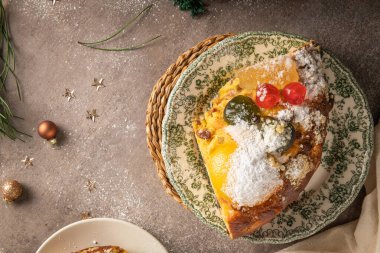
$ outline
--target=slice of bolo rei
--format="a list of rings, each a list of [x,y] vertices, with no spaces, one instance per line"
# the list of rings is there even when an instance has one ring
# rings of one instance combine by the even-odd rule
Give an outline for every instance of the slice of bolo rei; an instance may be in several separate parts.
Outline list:
[[[221,209],[221,214],[231,238],[235,238],[249,234],[270,221],[292,202],[296,200],[305,187],[320,163],[328,119],[328,115],[333,105],[333,99],[329,94],[329,88],[323,74],[320,49],[313,41],[285,55],[279,56],[239,70],[230,81],[223,86],[212,101],[210,109],[203,114],[195,117],[193,127],[201,155],[207,169],[210,180]]]
[[[92,247],[81,250],[74,253],[128,253],[127,251],[117,246],[98,246],[96,247]]]

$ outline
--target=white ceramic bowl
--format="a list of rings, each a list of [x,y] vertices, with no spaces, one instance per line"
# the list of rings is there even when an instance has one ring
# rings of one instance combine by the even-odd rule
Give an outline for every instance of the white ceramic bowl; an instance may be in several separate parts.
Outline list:
[[[119,246],[125,249],[130,253],[168,253],[159,241],[146,231],[130,223],[119,220],[107,218],[94,218],[91,219],[75,222],[61,229],[48,238],[40,247],[37,251],[37,253],[71,253],[87,247],[112,245]]]

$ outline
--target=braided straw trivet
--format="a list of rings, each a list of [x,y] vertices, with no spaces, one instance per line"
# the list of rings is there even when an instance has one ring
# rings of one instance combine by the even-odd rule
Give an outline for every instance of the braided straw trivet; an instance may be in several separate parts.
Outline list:
[[[179,56],[176,62],[170,66],[157,82],[153,88],[147,107],[146,117],[146,121],[147,143],[150,150],[150,153],[155,163],[158,174],[165,189],[168,194],[185,207],[180,197],[171,184],[167,176],[164,162],[161,153],[162,123],[165,113],[166,106],[169,96],[179,77],[187,68],[198,56],[224,39],[233,35],[230,32],[229,34],[217,35],[210,37],[199,43]]]

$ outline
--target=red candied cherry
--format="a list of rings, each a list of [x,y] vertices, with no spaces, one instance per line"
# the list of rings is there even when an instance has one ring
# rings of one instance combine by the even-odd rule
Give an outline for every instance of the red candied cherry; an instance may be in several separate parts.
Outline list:
[[[282,91],[282,95],[285,101],[286,101],[290,104],[295,105],[299,105],[303,103],[305,99],[306,92],[306,88],[302,83],[296,82],[292,82],[288,84],[287,84]]]
[[[271,108],[277,104],[280,100],[280,93],[278,89],[273,85],[271,84],[266,83],[259,85],[259,86],[256,92],[256,104],[260,107],[267,109]]]

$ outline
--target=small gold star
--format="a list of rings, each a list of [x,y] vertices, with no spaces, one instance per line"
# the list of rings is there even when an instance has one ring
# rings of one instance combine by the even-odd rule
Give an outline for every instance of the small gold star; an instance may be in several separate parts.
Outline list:
[[[88,191],[91,192],[95,189],[96,189],[96,181],[95,181],[88,179],[86,185],[83,187],[87,188]]]
[[[68,99],[69,102],[72,98],[75,98],[74,91],[75,90],[71,90],[66,88],[65,91],[66,92],[62,95]]]
[[[95,118],[99,117],[98,113],[97,115],[96,109],[91,109],[93,110],[87,110],[87,114],[86,118],[92,120],[94,122],[95,122]]]
[[[81,219],[82,220],[88,219],[92,218],[91,213],[88,211],[84,211],[80,213]]]
[[[33,166],[33,162],[34,158],[30,158],[29,156],[24,156],[26,157],[22,160],[20,161],[24,163],[25,167],[32,166]]]
[[[98,80],[97,78],[94,78],[94,82],[93,82],[92,86],[96,87],[96,88],[98,92],[101,87],[105,87],[105,85],[103,83],[104,79],[102,78]]]

